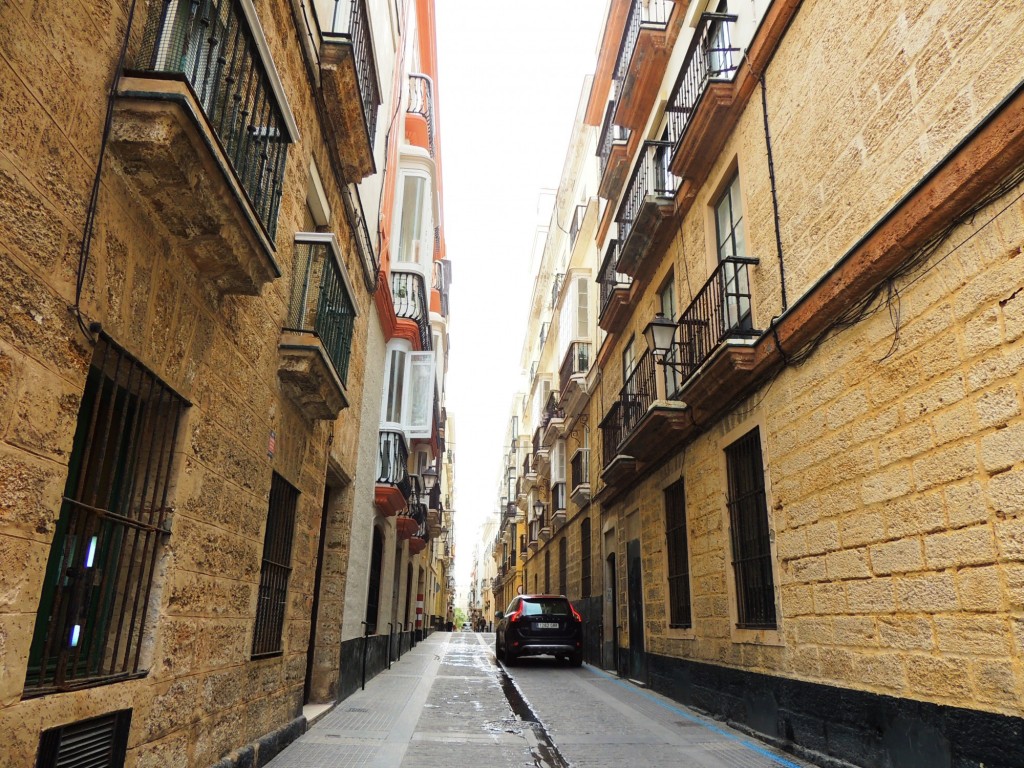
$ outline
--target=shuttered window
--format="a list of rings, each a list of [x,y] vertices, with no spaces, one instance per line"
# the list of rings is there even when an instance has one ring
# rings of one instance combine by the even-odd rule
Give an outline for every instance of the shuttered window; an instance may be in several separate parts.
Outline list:
[[[288,586],[291,569],[291,559],[298,491],[279,475],[274,472],[272,479],[262,562],[252,653],[253,658],[281,653],[282,648],[282,637]]]
[[[131,717],[131,709],[117,712],[44,731],[41,738],[36,768],[120,768],[124,764]]]

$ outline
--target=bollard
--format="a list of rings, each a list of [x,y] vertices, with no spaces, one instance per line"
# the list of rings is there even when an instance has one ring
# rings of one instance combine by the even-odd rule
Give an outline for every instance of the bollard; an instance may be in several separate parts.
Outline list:
[[[391,657],[391,647],[393,631],[393,623],[389,622],[388,624],[389,630],[388,636],[387,657],[388,662],[387,667],[390,671],[392,658]]]
[[[369,626],[368,622],[364,621],[360,623],[364,626],[363,646],[362,653],[362,675],[361,690],[365,690],[366,674],[366,661],[369,630]]]

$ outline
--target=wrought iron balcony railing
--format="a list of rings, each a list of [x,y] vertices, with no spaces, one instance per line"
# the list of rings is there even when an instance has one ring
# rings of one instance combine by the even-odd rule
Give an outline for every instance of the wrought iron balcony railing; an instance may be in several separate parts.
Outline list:
[[[602,451],[603,465],[607,467],[615,459],[623,434],[623,416],[621,400],[614,400],[600,425],[602,433]]]
[[[371,148],[374,141],[378,108],[380,97],[377,86],[377,77],[371,37],[371,30],[365,0],[335,0],[331,26],[331,34],[345,36],[351,40],[363,111]]]
[[[669,136],[672,143],[676,146],[685,132],[690,120],[710,82],[730,80],[737,69],[740,49],[732,45],[732,25],[738,18],[733,14],[705,13],[701,17],[670,97],[666,112],[668,116]]]
[[[613,121],[613,116],[616,104],[615,100],[610,100],[607,106],[601,133],[599,139],[597,152],[600,165],[600,178],[604,177],[613,147],[616,143],[623,143],[628,141],[630,133],[629,129],[616,125]]]
[[[428,76],[420,74],[410,74],[408,78],[409,92],[409,97],[407,110],[409,114],[419,115],[424,118],[427,127],[428,149],[431,157],[436,157],[435,137],[433,83]]]
[[[275,238],[289,136],[284,115],[245,12],[239,0],[194,0],[186,4],[165,0],[150,14],[144,34],[143,56],[138,69],[181,75],[188,81],[255,214],[272,242]]]
[[[523,478],[524,478],[532,473],[535,473],[533,454],[529,453],[524,457],[523,466]]]
[[[560,396],[558,390],[552,390],[549,394],[548,398],[545,404],[540,427],[539,432],[545,430],[552,420],[564,418],[564,413],[559,404]]]
[[[638,160],[626,189],[624,197],[616,217],[619,242],[626,243],[638,214],[648,196],[663,198],[673,198],[679,186],[679,179],[669,170],[670,156],[673,145],[670,141],[649,141],[644,143]]]
[[[536,456],[540,452],[542,445],[542,439],[543,427],[539,426],[534,432],[532,442],[533,455]]]
[[[569,230],[570,238],[570,249],[574,247],[580,231],[587,209],[587,205],[577,205],[574,211]]]
[[[433,274],[433,289],[438,291],[440,295],[441,305],[441,312],[444,317],[449,317],[449,311],[451,276],[451,263],[446,259],[434,261]]]
[[[570,463],[571,488],[573,491],[583,485],[589,484],[589,449],[584,448],[577,451],[573,456]]]
[[[557,306],[559,296],[565,277],[565,273],[556,273],[552,285],[550,302],[549,307],[553,309]]]
[[[603,315],[614,293],[618,290],[628,290],[632,283],[632,277],[616,271],[621,249],[621,240],[614,239],[609,242],[602,265],[599,272],[597,280],[600,286],[600,315]]]
[[[630,434],[657,398],[656,374],[657,370],[653,354],[648,350],[643,353],[620,391],[620,398],[622,413],[622,439]]]
[[[591,343],[577,341],[570,344],[561,365],[559,379],[561,392],[566,390],[572,377],[579,374],[585,374],[589,371],[591,359]]]
[[[665,29],[673,7],[673,0],[633,0],[625,26],[614,73],[614,80],[621,83],[625,78],[638,42],[641,29],[646,26],[658,29]]]
[[[676,357],[682,369],[683,380],[691,376],[710,356],[718,346],[728,338],[750,338],[760,336],[760,331],[753,330],[751,296],[748,266],[758,264],[758,259],[732,257],[723,260],[680,317],[680,340],[677,344]]]
[[[419,273],[393,271],[392,276],[392,294],[396,315],[400,318],[412,319],[418,324],[421,346],[422,350],[431,350],[432,342],[429,320],[429,304],[427,300],[423,277]]]
[[[404,499],[409,500],[412,494],[412,484],[408,471],[408,451],[403,433],[396,431],[384,430],[379,433],[379,447],[377,473],[377,484],[396,486],[402,492]]]
[[[344,280],[336,249],[320,235],[313,235],[317,240],[303,240],[303,234],[296,236],[295,269],[288,318],[288,329],[313,334],[318,336],[342,383],[346,383],[356,314]]]

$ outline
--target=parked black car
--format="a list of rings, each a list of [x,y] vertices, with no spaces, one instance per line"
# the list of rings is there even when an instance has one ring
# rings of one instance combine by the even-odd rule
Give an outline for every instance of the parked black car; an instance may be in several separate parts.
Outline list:
[[[582,618],[566,597],[551,595],[521,595],[514,598],[504,613],[497,612],[495,655],[508,666],[514,665],[519,657],[545,654],[566,660],[573,666],[581,666],[583,641]]]

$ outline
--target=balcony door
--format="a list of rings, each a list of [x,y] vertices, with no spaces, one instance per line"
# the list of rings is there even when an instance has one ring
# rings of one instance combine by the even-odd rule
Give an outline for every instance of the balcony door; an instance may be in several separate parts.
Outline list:
[[[736,173],[715,205],[716,245],[718,260],[722,266],[721,281],[721,304],[719,338],[723,337],[734,331],[752,329],[750,293],[746,269],[728,260],[747,257],[739,177]]]

